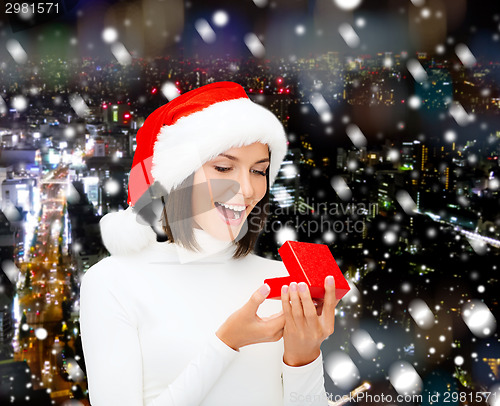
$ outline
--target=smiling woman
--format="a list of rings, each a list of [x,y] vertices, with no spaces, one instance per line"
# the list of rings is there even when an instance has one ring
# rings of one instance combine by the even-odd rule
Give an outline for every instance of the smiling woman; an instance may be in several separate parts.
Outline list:
[[[334,330],[335,287],[325,279],[325,303],[316,310],[307,287],[293,283],[283,289],[283,300],[265,301],[270,289],[263,279],[288,275],[282,263],[259,257],[251,253],[265,220],[264,206],[269,201],[269,189],[275,179],[286,151],[286,139],[282,125],[270,112],[250,101],[242,87],[228,81],[205,86],[180,96],[150,115],[137,135],[137,147],[129,180],[129,209],[109,214],[100,221],[103,241],[112,255],[90,268],[81,283],[80,320],[90,397],[92,405],[203,406],[248,405],[270,406],[285,405],[327,405],[320,344]],[[156,238],[163,230],[167,241]],[[154,215],[144,222],[148,210]],[[160,229],[154,221],[161,221]]]
[[[213,160],[206,163],[194,174],[194,185],[203,184],[207,182],[215,187],[209,189],[213,193],[209,195],[199,193],[194,193],[192,197],[194,226],[202,229],[219,239],[233,241],[239,235],[243,222],[256,206],[268,192],[266,175],[270,160],[267,146],[261,143],[254,143],[247,146],[231,149],[221,154]],[[217,180],[233,181],[239,185],[239,191],[232,196],[225,198],[216,187]],[[211,210],[205,211],[206,203],[210,204]],[[209,197],[210,201],[204,202]],[[196,191],[202,191],[198,187]]]
[[[168,241],[176,243],[191,249],[200,249],[193,237],[193,229],[202,229],[222,240],[234,241],[237,247],[233,258],[238,258],[251,252],[266,219],[266,207],[269,201],[269,176],[270,154],[268,146],[258,142],[246,146],[230,149],[207,162],[167,196],[163,196],[162,227]]]

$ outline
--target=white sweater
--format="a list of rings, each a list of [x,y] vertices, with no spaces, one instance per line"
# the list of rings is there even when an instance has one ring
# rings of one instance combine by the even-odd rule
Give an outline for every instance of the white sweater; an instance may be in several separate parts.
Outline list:
[[[283,341],[250,345],[234,351],[216,336],[215,332],[228,316],[245,304],[266,278],[289,275],[281,262],[265,259],[252,254],[237,260],[230,259],[236,246],[215,239],[201,230],[195,230],[195,236],[204,252],[194,253],[171,243],[154,243],[144,251],[126,256],[109,256],[89,269],[82,278],[80,298],[80,324],[91,406],[233,406],[327,405],[324,383],[322,355],[308,365],[292,368],[283,362]],[[268,299],[259,308],[258,315],[262,317],[281,311],[281,301]]]

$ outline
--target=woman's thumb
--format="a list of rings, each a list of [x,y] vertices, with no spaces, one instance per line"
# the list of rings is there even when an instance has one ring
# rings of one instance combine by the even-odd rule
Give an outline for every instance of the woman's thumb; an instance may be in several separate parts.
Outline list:
[[[264,298],[266,298],[270,292],[271,289],[270,288],[268,284],[266,283],[261,286],[258,291],[262,296]]]
[[[269,285],[265,284],[264,284],[256,291],[255,291],[251,298],[250,302],[254,304],[256,308],[264,301],[269,294],[270,293],[270,289]]]

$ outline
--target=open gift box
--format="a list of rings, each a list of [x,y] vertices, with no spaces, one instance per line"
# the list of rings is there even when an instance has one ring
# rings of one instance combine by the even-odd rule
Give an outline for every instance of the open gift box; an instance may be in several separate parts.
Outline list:
[[[283,285],[288,285],[292,282],[305,282],[309,287],[312,299],[323,299],[325,292],[324,284],[326,276],[333,275],[335,282],[336,298],[341,299],[350,289],[347,281],[344,277],[329,249],[327,245],[292,241],[286,241],[278,251],[290,276],[266,279],[264,282],[270,286],[271,290],[267,298],[270,299],[281,299],[281,289]]]

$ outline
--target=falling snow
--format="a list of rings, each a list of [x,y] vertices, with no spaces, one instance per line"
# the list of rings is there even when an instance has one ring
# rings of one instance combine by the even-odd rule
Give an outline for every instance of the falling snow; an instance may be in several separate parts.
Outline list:
[[[129,65],[132,63],[132,57],[128,50],[127,49],[122,43],[118,42],[114,42],[111,46],[111,51],[114,56],[119,63],[124,66]]]
[[[22,46],[17,40],[13,39],[9,39],[6,43],[6,47],[9,53],[15,61],[16,63],[21,64],[25,64],[28,60],[28,55]]]
[[[360,329],[356,331],[351,335],[351,339],[354,346],[358,352],[362,357],[366,359],[370,359],[376,356],[377,352],[377,346],[368,332]]]
[[[89,109],[83,98],[80,95],[76,94],[72,94],[69,98],[69,102],[71,106],[75,112],[78,116],[83,117],[87,116],[89,113]]]
[[[296,232],[293,228],[287,227],[282,227],[276,234],[276,241],[280,246],[285,243],[285,242],[290,240],[292,241],[296,240],[297,236],[296,237]]]
[[[331,183],[332,186],[335,191],[341,199],[347,201],[351,199],[352,193],[348,186],[342,177],[338,176],[332,178]]]
[[[429,307],[425,301],[417,298],[418,299],[413,299],[408,308],[410,314],[418,326],[423,329],[429,329],[433,327],[435,319],[434,320],[434,315]]]
[[[253,1],[257,7],[261,7],[262,8],[267,6],[268,4],[268,0],[253,0]]]
[[[422,101],[420,97],[415,95],[413,95],[408,99],[408,103],[409,107],[413,109],[417,109],[421,107]]]
[[[361,4],[362,0],[334,0],[334,3],[340,8],[344,10],[352,10],[356,8]]]
[[[195,27],[197,31],[203,40],[204,41],[208,44],[215,42],[216,38],[216,34],[215,32],[208,22],[204,19],[198,19],[195,23]]]
[[[411,214],[415,212],[417,207],[416,203],[414,201],[408,192],[404,190],[399,190],[396,194],[396,199],[403,209],[407,214]]]
[[[265,48],[264,46],[258,37],[253,33],[249,33],[244,36],[244,41],[246,45],[252,54],[257,58],[262,58],[265,54]]]
[[[450,106],[449,111],[450,115],[454,118],[458,125],[463,126],[465,126],[475,120],[474,116],[473,115],[469,115],[464,108],[459,102],[455,102]]]
[[[37,328],[35,331],[35,335],[37,339],[41,340],[45,340],[47,338],[48,334],[47,330],[44,328]]]
[[[334,383],[341,388],[346,389],[351,389],[359,379],[359,373],[358,369],[350,357],[346,354],[342,352],[335,352],[328,354],[324,362],[325,370]]]
[[[109,44],[114,43],[118,38],[118,33],[116,29],[111,27],[107,27],[102,33],[102,37],[103,41]]]
[[[346,23],[342,23],[339,27],[338,29],[339,33],[346,43],[350,48],[356,48],[360,43],[360,39],[358,35],[354,29],[350,24]]]
[[[41,146],[42,157],[60,143],[69,146],[66,155],[55,159],[68,159],[69,151],[93,130],[85,120],[99,122],[105,109],[119,101],[137,125],[155,107],[195,87],[218,80],[234,80],[244,85],[255,101],[280,112],[287,135],[294,162],[283,166],[280,173],[290,184],[276,184],[272,194],[278,206],[311,225],[322,225],[306,239],[311,242],[328,244],[352,288],[336,308],[335,332],[324,344],[326,383],[343,394],[368,379],[381,386],[399,394],[423,394],[436,371],[446,371],[447,377],[439,376],[454,391],[492,391],[488,405],[500,406],[500,385],[493,366],[498,360],[497,304],[498,270],[493,261],[498,252],[498,191],[500,187],[498,167],[498,65],[494,51],[500,40],[500,14],[488,15],[488,25],[465,18],[463,32],[459,32],[460,6],[439,10],[433,2],[422,0],[403,1],[380,21],[375,13],[365,12],[363,0],[335,0],[311,3],[307,11],[287,21],[287,2],[253,0],[248,6],[257,17],[254,24],[242,24],[246,31],[237,30],[241,17],[227,8],[209,7],[202,13],[195,13],[196,4],[186,1],[184,13],[196,17],[179,31],[171,21],[161,26],[152,16],[109,16],[106,22],[121,21],[121,26],[101,26],[90,40],[76,32],[45,29],[31,41],[25,35],[3,30],[5,58],[0,64],[2,74],[16,73],[6,78],[0,99],[0,118],[17,123],[35,119],[37,110],[44,107],[46,123],[34,123],[28,133],[2,134],[2,143],[20,149],[43,125],[52,135],[38,134],[37,143],[50,139],[51,145]],[[69,56],[51,73],[50,64],[37,62],[33,43],[43,51],[49,39],[60,36],[71,52],[105,53],[111,60],[104,63],[92,58],[73,75],[74,63]],[[270,219],[279,231],[262,235],[276,245],[307,237],[271,214]],[[298,211],[294,205],[298,195],[345,207],[369,201],[378,207],[371,209],[339,211],[333,216],[306,198]],[[29,317],[25,323],[17,321],[17,331],[33,334],[33,340],[47,346],[54,334]],[[107,176],[99,182],[99,193],[110,200],[126,193],[126,180]],[[24,286],[27,280],[25,267],[4,259],[1,268],[12,285]],[[88,196],[67,181],[58,196],[70,205],[86,205]],[[202,55],[216,53],[220,44],[242,49],[251,62],[235,57],[215,57],[209,64]],[[78,364],[80,355],[66,357],[66,371],[73,382],[84,382],[85,374]],[[26,214],[6,198],[1,209],[9,223],[18,224]],[[196,58],[184,57],[182,69],[172,60],[176,46],[188,55],[190,46],[200,52]],[[87,255],[88,246],[76,240],[69,248],[76,257]],[[396,32],[392,13],[412,27],[405,33]],[[121,165],[124,155],[114,150],[105,158],[114,165]],[[313,55],[323,40],[333,45],[324,55]],[[68,224],[53,222],[46,228],[57,235]],[[387,40],[378,48],[373,45],[389,34],[396,45],[392,51]],[[147,57],[148,48],[156,48],[162,53],[158,60]],[[91,12],[82,8],[74,13],[83,22]],[[61,353],[62,344],[47,350],[54,357]],[[32,23],[35,15],[25,12],[19,18]],[[32,388],[39,371],[31,371],[33,381],[25,387]],[[84,404],[74,399],[62,403],[69,406]],[[360,227],[345,233],[349,221]],[[290,187],[294,181],[302,185],[305,192]],[[102,86],[97,96],[92,88],[97,82]],[[91,147],[78,156],[94,153]],[[27,80],[18,74],[25,70]]]
[[[346,128],[346,132],[348,136],[355,147],[359,148],[364,147],[367,145],[367,141],[365,136],[361,130],[357,125],[353,124],[349,124]]]
[[[391,365],[389,372],[390,381],[396,391],[401,395],[419,394],[422,389],[423,383],[421,378],[415,369],[412,365],[405,361],[398,361]]]
[[[333,117],[330,107],[321,93],[316,92],[311,95],[310,102],[320,117],[323,123],[328,123],[332,121]]]
[[[21,112],[27,109],[28,105],[28,99],[25,97],[21,95],[16,95],[12,100],[12,108],[16,109],[17,111]]]
[[[412,59],[407,62],[407,68],[412,76],[413,76],[414,80],[418,82],[422,82],[427,80],[427,74],[425,70],[422,66],[419,61]]]
[[[229,15],[226,11],[222,10],[218,10],[213,14],[212,18],[213,24],[219,27],[223,27],[227,25],[230,19]]]
[[[173,82],[166,82],[161,86],[161,91],[166,98],[170,101],[179,96],[180,94],[179,90]]]
[[[462,308],[462,318],[474,335],[478,337],[487,337],[493,334],[496,329],[496,320],[488,307],[482,302],[476,299],[465,304]]]
[[[457,44],[455,48],[455,50],[456,54],[465,67],[471,67],[476,63],[476,59],[468,47],[464,44]]]

